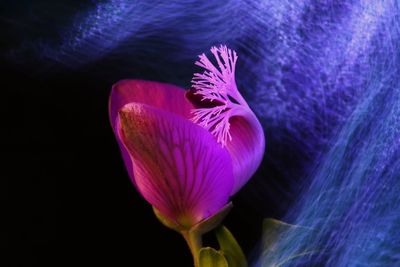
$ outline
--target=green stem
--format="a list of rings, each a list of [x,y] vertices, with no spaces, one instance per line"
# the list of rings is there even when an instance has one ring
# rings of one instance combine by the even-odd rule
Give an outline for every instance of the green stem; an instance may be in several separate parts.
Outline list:
[[[194,261],[194,265],[195,267],[199,267],[199,252],[202,247],[202,236],[199,232],[195,231],[182,231],[181,233],[186,241],[188,245],[193,256]]]

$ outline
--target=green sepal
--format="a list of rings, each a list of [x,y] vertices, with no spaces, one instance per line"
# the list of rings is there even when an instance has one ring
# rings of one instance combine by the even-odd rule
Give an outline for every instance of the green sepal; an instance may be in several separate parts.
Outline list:
[[[153,206],[153,210],[158,220],[165,226],[178,232],[181,232],[182,228],[182,226],[174,221],[173,221],[169,219],[165,216],[158,210]]]
[[[224,254],[226,259],[227,259],[229,266],[230,267],[246,267],[248,266],[245,255],[244,254],[241,248],[236,240],[230,231],[224,226],[220,226],[215,231],[218,242],[220,246],[220,251]]]
[[[191,228],[191,231],[195,231],[201,234],[204,234],[218,227],[230,211],[231,210],[233,206],[232,202],[230,202],[227,204],[212,216],[202,221],[195,225]]]
[[[211,216],[190,227],[182,225],[175,221],[171,220],[165,216],[158,210],[153,206],[153,210],[156,216],[161,223],[165,226],[178,232],[188,231],[195,232],[201,235],[206,233],[214,229],[220,225],[223,220],[232,208],[233,206],[232,202],[230,202],[227,204],[217,212]]]
[[[199,255],[199,267],[230,267],[226,259],[222,253],[210,247],[205,247],[200,250]]]

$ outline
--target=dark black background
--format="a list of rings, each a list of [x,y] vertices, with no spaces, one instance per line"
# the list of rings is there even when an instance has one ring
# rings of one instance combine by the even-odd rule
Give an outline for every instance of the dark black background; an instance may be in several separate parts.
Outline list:
[[[123,78],[137,78],[158,80],[157,73],[142,66],[140,53],[135,57],[124,58],[122,51],[117,59],[111,55],[77,68],[71,68],[58,62],[46,61],[37,57],[34,49],[29,49],[29,43],[42,38],[56,42],[60,39],[59,30],[66,26],[72,15],[82,7],[90,7],[90,2],[71,2],[58,9],[59,4],[48,1],[21,1],[17,3],[5,2],[1,3],[1,86],[3,109],[3,132],[7,135],[3,140],[6,149],[5,176],[8,182],[3,192],[11,211],[9,223],[2,235],[7,237],[2,245],[10,256],[2,266],[95,266],[101,264],[112,266],[141,266],[138,262],[147,262],[146,266],[191,266],[193,260],[181,236],[162,226],[153,215],[151,207],[135,190],[128,178],[108,119],[107,100],[113,83]],[[254,256],[261,233],[262,217],[281,217],[292,196],[275,194],[273,189],[287,186],[288,181],[281,179],[268,160],[275,151],[270,150],[254,179],[237,195],[233,198],[234,208],[224,222],[235,235],[249,257]],[[169,49],[160,32],[157,42],[158,51],[150,60],[160,61],[160,71],[170,67],[165,65],[165,59],[157,59],[158,55]],[[194,67],[186,64],[173,66],[189,84]],[[294,153],[280,154],[284,150],[281,146],[275,153],[292,166],[297,164]],[[126,60],[130,61],[130,69],[108,67],[122,64]],[[271,146],[267,133],[267,147]]]

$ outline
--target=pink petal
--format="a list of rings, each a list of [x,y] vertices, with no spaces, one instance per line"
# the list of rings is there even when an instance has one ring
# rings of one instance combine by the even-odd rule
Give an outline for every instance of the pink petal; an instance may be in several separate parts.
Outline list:
[[[191,103],[185,99],[185,90],[179,87],[170,84],[141,80],[122,80],[114,85],[109,100],[109,113],[110,119],[113,129],[115,129],[115,124],[118,112],[124,105],[133,102],[145,104],[178,114],[188,118],[190,117],[190,111],[193,107]],[[134,181],[133,176],[133,169],[129,154],[119,140],[118,141],[122,155],[131,180]]]
[[[230,118],[230,133],[232,137],[232,141],[227,142],[226,147],[232,158],[233,170],[235,181],[232,192],[232,195],[236,193],[252,177],[262,161],[265,148],[265,139],[262,127],[254,114],[250,110],[243,116],[235,116]]]
[[[133,102],[145,104],[181,115],[187,118],[190,118],[190,112],[193,106],[185,97],[185,91],[184,89],[171,84],[142,80],[122,80],[113,85],[112,91],[110,96],[109,103],[110,120],[113,125],[120,109],[127,104]]]
[[[206,130],[184,118],[175,114],[142,104],[133,103],[125,106],[119,113],[119,137],[129,152],[134,166],[134,178],[138,189],[146,200],[166,216],[184,226],[190,226],[208,217],[224,206],[227,202],[233,186],[233,178],[231,158],[227,150],[223,149]]]

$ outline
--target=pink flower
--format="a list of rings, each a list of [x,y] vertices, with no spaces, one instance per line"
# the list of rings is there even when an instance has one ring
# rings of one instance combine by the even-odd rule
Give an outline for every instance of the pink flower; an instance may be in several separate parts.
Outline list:
[[[189,228],[217,212],[228,202],[230,196],[237,192],[252,176],[262,160],[265,142],[262,128],[256,117],[238,91],[234,77],[235,66],[237,58],[236,53],[225,46],[211,48],[216,60],[217,68],[212,64],[204,54],[200,56],[200,61],[195,63],[205,69],[203,73],[194,75],[192,89],[187,91],[176,86],[157,82],[137,80],[123,80],[113,86],[109,104],[110,119],[119,144],[130,177],[137,189],[147,201],[169,219],[185,227]]]

